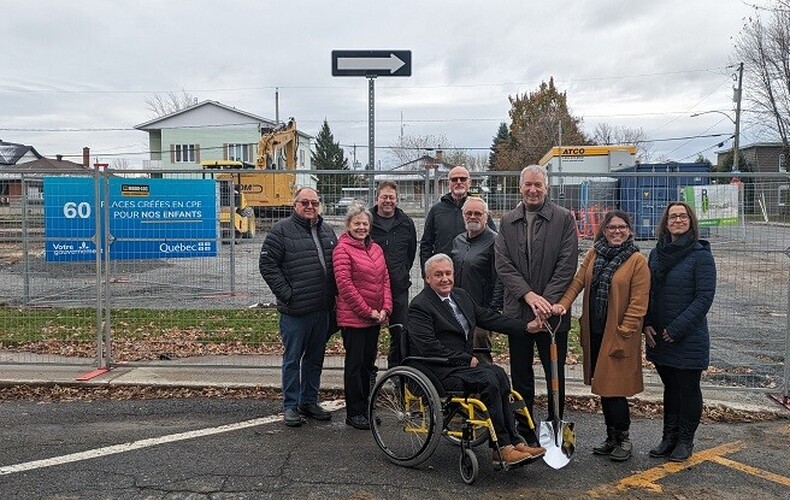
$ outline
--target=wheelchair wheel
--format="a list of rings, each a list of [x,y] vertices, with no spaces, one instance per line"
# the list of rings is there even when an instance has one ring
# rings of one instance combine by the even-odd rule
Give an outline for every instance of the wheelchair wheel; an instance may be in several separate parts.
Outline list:
[[[460,446],[462,441],[461,437],[463,430],[463,426],[468,417],[468,414],[463,407],[458,406],[449,418],[445,418],[443,435],[447,441],[456,446]],[[489,437],[489,432],[488,428],[475,426],[472,430],[472,438],[468,443],[470,447],[476,447],[486,442]],[[481,420],[489,418],[487,413],[478,413],[475,414],[475,418]]]
[[[390,461],[398,465],[408,467],[417,466],[429,458],[437,447],[441,433],[441,421],[440,401],[437,391],[426,375],[414,368],[406,366],[399,366],[387,371],[376,384],[370,399],[369,418],[374,440]]]
[[[474,483],[477,477],[479,470],[479,466],[477,458],[473,450],[468,448],[464,448],[460,457],[459,464],[459,469],[462,480],[468,485],[470,485]]]

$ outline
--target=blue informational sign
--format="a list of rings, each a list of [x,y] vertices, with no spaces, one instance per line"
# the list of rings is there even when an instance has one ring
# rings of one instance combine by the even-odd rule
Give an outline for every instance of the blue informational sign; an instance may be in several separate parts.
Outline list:
[[[216,256],[218,227],[216,185],[214,180],[197,180],[109,178],[109,198],[110,260],[206,257]],[[94,178],[50,177],[44,179],[46,261],[79,261],[96,260],[96,247],[92,240],[96,230],[96,215],[104,222],[104,199],[103,195],[98,213],[94,205]]]

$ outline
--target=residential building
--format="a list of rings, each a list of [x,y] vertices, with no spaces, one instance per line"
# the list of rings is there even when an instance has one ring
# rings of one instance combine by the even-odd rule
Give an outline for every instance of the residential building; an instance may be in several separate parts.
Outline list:
[[[198,170],[202,161],[219,160],[235,160],[254,165],[256,161],[261,130],[271,130],[277,126],[274,121],[226,105],[216,101],[206,100],[183,109],[134,126],[134,128],[149,133],[150,162],[146,162],[147,167],[166,175],[168,171]],[[300,138],[297,159],[297,169],[311,169],[310,151],[312,136],[298,132]]]

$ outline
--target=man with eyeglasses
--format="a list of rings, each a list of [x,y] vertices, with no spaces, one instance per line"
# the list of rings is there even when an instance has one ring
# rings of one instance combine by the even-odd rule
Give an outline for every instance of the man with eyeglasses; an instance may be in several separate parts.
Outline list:
[[[497,312],[501,310],[503,288],[496,271],[494,246],[497,233],[487,226],[488,214],[488,206],[484,200],[473,197],[468,197],[462,208],[466,231],[458,235],[453,241],[452,258],[455,271],[454,276],[455,286],[466,290],[478,306]],[[492,345],[490,331],[476,326],[473,338],[473,348],[484,350],[476,352],[475,356],[482,361],[492,364],[493,360],[490,352]]]
[[[390,279],[390,285],[393,302],[393,309],[388,323],[405,325],[407,320],[411,269],[416,255],[417,241],[416,230],[413,220],[398,207],[398,195],[396,182],[384,181],[377,186],[376,204],[372,209],[373,220],[370,235],[372,239],[382,247]],[[390,343],[388,357],[388,367],[396,366],[401,362],[400,341],[399,335],[390,330]]]
[[[452,250],[453,241],[457,235],[465,231],[464,222],[461,208],[466,200],[471,186],[469,171],[464,166],[457,166],[448,171],[448,181],[450,192],[442,196],[439,202],[432,206],[426,218],[422,237],[420,241],[420,263],[423,270],[425,262],[432,256],[441,253],[449,255]],[[494,222],[489,218],[487,225],[493,230],[497,230]]]
[[[259,268],[261,275],[276,297],[280,316],[279,327],[284,349],[282,365],[282,383],[284,422],[288,427],[298,427],[303,423],[302,415],[318,420],[330,420],[331,414],[318,405],[318,395],[331,312],[335,306],[336,287],[332,263],[332,254],[337,241],[334,231],[323,220],[319,212],[320,204],[318,192],[314,188],[304,187],[296,191],[293,215],[274,224],[264,241],[259,258]]]
[[[578,242],[575,220],[568,210],[555,204],[548,197],[549,187],[546,169],[535,164],[523,168],[520,177],[522,200],[513,210],[503,215],[495,245],[497,272],[504,285],[504,299],[503,314],[529,322],[529,331],[536,332],[521,338],[509,337],[509,344],[513,388],[523,396],[529,412],[533,415],[535,388],[533,361],[536,346],[545,373],[548,401],[552,400],[550,357],[550,335],[540,327],[551,315],[551,306],[561,298],[573,280],[578,263]],[[566,357],[568,333],[570,329],[570,315],[564,315],[561,320],[556,335],[558,358],[562,363],[559,370],[559,385],[560,415],[555,418],[562,418],[565,391],[564,378],[564,361]],[[531,443],[539,442],[533,431],[521,426],[518,431]],[[548,420],[555,420],[552,405],[548,406]]]

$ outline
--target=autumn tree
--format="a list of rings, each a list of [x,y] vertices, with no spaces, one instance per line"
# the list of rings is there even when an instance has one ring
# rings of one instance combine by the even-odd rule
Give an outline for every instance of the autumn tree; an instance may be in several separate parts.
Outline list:
[[[335,142],[333,135],[326,119],[325,119],[319,132],[316,137],[316,149],[310,154],[313,167],[318,170],[349,170],[348,163],[343,150],[340,146],[339,142]],[[353,185],[351,174],[335,173],[318,174],[317,190],[326,201],[332,203],[341,197],[342,187],[347,187]]]
[[[735,40],[734,58],[744,64],[744,100],[749,111],[746,119],[758,128],[764,128],[781,141],[787,169],[790,153],[790,2],[783,0],[777,0],[762,11],[755,9],[754,15],[746,20]]]
[[[584,145],[591,144],[591,140],[586,136],[581,127],[582,118],[571,115],[567,102],[566,92],[561,92],[556,88],[552,76],[548,83],[542,82],[536,91],[509,97],[511,107],[509,114],[511,121],[510,132],[511,141],[497,147],[497,170],[517,170],[529,164],[536,164],[542,156],[561,141],[563,145]]]
[[[644,163],[648,163],[653,160],[652,148],[653,143],[646,140],[645,134],[642,128],[632,128],[624,126],[617,126],[602,122],[597,125],[593,135],[593,143],[601,145],[633,145],[637,148],[636,160]]]
[[[151,96],[145,99],[146,107],[152,117],[155,118],[167,115],[179,111],[195,104],[198,102],[198,97],[182,89],[180,93],[172,92],[172,91],[165,94],[155,93]]]

